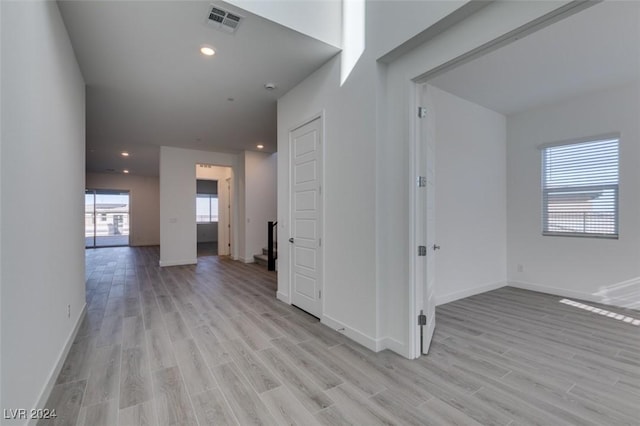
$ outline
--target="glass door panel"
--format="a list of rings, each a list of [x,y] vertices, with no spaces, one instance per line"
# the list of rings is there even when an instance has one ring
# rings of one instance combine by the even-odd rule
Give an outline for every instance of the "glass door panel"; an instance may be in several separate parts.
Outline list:
[[[129,201],[129,193],[122,191],[102,190],[86,191],[94,195],[93,210],[93,243],[92,247],[125,246],[129,245],[129,230],[130,226]],[[85,217],[85,225],[86,235],[88,228],[88,215],[86,212]],[[84,209],[87,213],[88,206]]]

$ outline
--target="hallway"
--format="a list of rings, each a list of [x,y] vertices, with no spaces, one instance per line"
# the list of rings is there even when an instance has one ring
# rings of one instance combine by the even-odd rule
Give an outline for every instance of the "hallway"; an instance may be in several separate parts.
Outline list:
[[[56,425],[97,425],[363,424],[503,424],[632,424],[637,418],[637,401],[640,391],[638,327],[557,302],[561,298],[527,291],[505,288],[438,307],[438,325],[430,356],[412,362],[387,351],[375,354],[324,326],[315,319],[275,299],[276,275],[258,266],[216,257],[202,258],[197,266],[158,268],[158,248],[125,248],[88,249],[86,254],[87,312],[46,408],[57,409]]]

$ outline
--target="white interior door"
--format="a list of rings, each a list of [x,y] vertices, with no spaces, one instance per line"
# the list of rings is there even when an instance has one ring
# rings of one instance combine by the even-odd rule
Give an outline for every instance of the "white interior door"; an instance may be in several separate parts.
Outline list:
[[[290,145],[291,167],[290,173],[291,185],[291,236],[290,242],[291,264],[292,303],[298,307],[317,317],[321,317],[322,311],[321,298],[322,284],[321,267],[322,257],[321,249],[322,209],[321,184],[321,148],[322,134],[321,119],[318,118],[290,132]]]
[[[425,247],[426,251],[418,254],[418,259],[416,263],[416,272],[418,293],[421,297],[418,301],[419,308],[426,317],[426,324],[422,328],[422,353],[427,355],[435,327],[435,256],[438,248],[435,238],[435,124],[435,117],[433,105],[428,84],[422,84],[420,90],[420,104],[424,109],[419,120],[419,135],[417,143],[417,169],[420,176],[424,177],[422,184],[417,186],[416,220],[417,240],[418,244]]]

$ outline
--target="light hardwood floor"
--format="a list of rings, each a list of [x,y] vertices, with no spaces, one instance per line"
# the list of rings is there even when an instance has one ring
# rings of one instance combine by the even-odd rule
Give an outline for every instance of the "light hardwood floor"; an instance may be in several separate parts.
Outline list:
[[[251,424],[347,425],[407,424],[416,425],[640,425],[640,327],[560,302],[561,298],[507,287],[444,305],[437,308],[437,328],[429,356],[411,362],[390,352],[373,353],[321,324],[314,318],[275,299],[276,276],[262,268],[216,257],[201,258],[197,266],[158,268],[158,248],[107,248],[86,251],[88,310],[46,407],[57,409],[56,425],[198,425]],[[638,319],[638,311],[611,310]]]

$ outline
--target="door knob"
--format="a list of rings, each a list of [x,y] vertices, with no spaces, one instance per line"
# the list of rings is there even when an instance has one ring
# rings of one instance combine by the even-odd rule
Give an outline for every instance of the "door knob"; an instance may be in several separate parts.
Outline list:
[[[440,247],[441,246],[434,244],[432,248],[433,248],[434,251],[437,250],[441,249],[440,248]]]
[[[289,238],[289,242],[292,243],[294,243],[294,238],[292,237],[293,238]]]

